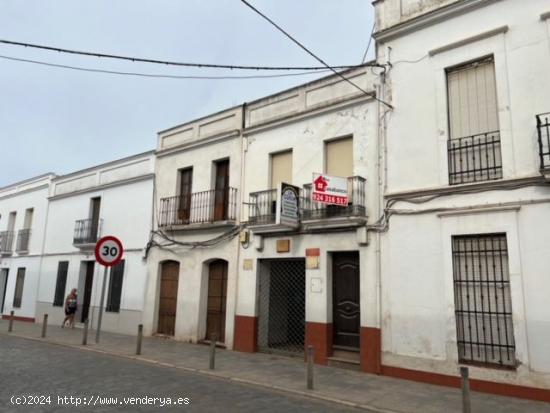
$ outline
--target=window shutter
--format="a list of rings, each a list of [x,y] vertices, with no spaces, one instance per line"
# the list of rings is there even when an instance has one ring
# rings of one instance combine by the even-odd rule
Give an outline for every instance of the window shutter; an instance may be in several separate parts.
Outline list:
[[[353,138],[346,138],[333,141],[330,141],[325,144],[326,158],[326,172],[328,175],[344,177],[349,177],[353,176]]]
[[[467,137],[499,130],[497,101],[494,62],[492,58],[448,71],[447,75],[448,79],[449,116],[450,134],[451,139]]]
[[[125,262],[123,259],[120,263],[113,267],[111,267],[111,274],[109,282],[109,286],[107,302],[106,311],[113,312],[119,312],[120,308],[121,296]]]
[[[66,285],[69,261],[60,261],[58,265],[58,270],[57,275],[56,286],[53,305],[56,306],[64,306],[64,301]]]
[[[284,182],[291,184],[292,182],[292,151],[281,152],[283,153],[271,154],[271,189],[276,189],[279,183]]]

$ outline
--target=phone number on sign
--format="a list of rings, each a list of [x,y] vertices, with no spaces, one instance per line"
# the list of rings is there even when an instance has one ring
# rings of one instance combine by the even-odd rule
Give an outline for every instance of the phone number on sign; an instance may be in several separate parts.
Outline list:
[[[132,397],[125,397],[103,396],[94,395],[86,396],[60,396],[40,395],[29,395],[15,396],[15,395],[10,398],[11,405],[49,405],[53,404],[69,406],[94,406],[117,405],[152,405],[162,407],[167,406],[190,405],[190,399],[186,397],[179,397],[175,398],[169,397],[152,397],[148,396]]]

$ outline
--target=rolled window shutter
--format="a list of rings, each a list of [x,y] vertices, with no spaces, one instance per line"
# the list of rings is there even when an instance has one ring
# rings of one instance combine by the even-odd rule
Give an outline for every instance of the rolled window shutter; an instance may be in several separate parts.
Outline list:
[[[353,138],[346,138],[333,141],[327,142],[325,146],[326,156],[326,172],[328,175],[344,177],[349,177],[353,176]]]
[[[292,151],[283,152],[271,155],[271,188],[276,189],[279,183],[283,182],[291,184],[292,182]]]

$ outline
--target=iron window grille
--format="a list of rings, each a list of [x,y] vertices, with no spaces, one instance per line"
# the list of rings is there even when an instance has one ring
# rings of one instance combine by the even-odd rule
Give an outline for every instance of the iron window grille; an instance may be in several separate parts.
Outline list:
[[[63,307],[64,303],[66,284],[68,269],[69,261],[60,261],[58,265],[56,284],[53,306]]]
[[[268,189],[270,190],[259,191],[250,193],[249,198],[249,223],[259,225],[266,224],[274,224],[276,219],[277,197],[277,189]]]
[[[88,219],[84,219],[82,220],[77,220],[75,224],[74,235],[73,240],[73,244],[78,245],[88,244],[92,244],[96,243],[99,238],[102,220]]]
[[[545,170],[550,169],[550,113],[546,113],[535,116],[537,120],[538,142],[539,146],[540,168],[541,170]]]
[[[450,139],[448,143],[449,183],[452,185],[499,179],[503,178],[502,169],[501,142],[499,131],[495,131],[462,138]]]
[[[111,267],[111,273],[109,283],[108,295],[107,300],[106,311],[111,312],[119,312],[120,308],[122,288],[125,263],[124,259],[120,263],[113,267]]]
[[[18,233],[16,245],[16,252],[20,253],[24,252],[28,252],[29,248],[30,237],[31,231],[30,229],[22,229],[18,231]]]
[[[0,253],[4,254],[8,254],[12,252],[13,243],[14,235],[14,231],[3,231],[1,232],[0,233]]]
[[[454,236],[452,240],[453,270],[458,352],[459,362],[515,368],[516,364],[508,258],[506,235],[501,234]]]
[[[170,197],[162,198],[160,204],[159,227],[163,227],[179,225],[185,225],[229,220],[230,221],[236,220],[237,206],[237,188],[228,187],[224,189],[211,190]]]
[[[24,268],[18,268],[15,289],[14,293],[13,306],[15,308],[20,308],[22,304],[23,290],[24,286],[24,282],[26,269]]]

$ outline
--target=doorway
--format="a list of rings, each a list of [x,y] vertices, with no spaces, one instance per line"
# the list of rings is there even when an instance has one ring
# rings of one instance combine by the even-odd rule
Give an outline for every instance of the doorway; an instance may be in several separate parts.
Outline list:
[[[83,324],[89,317],[89,310],[91,302],[91,297],[93,285],[93,281],[95,261],[85,261],[83,263],[85,267],[84,278],[83,297],[81,305],[81,313],[80,320]]]
[[[157,331],[158,334],[173,336],[175,333],[175,327],[177,303],[177,299],[179,275],[179,263],[175,261],[169,261],[161,263],[161,277],[160,284],[159,307]]]
[[[359,278],[359,254],[356,250],[355,252],[336,252],[332,254],[333,304],[333,348],[343,350],[358,351],[360,346],[360,301]]]
[[[4,269],[0,269],[0,316],[3,314],[5,301],[6,290],[8,278],[9,269],[7,268],[2,268]]]
[[[299,356],[303,356],[305,339],[305,259],[280,259],[260,260],[259,289],[258,340],[258,349],[265,352]]]
[[[218,221],[225,220],[227,217],[229,190],[229,159],[218,161],[215,164],[215,185],[214,208],[214,221]]]
[[[207,318],[206,339],[211,339],[214,334],[218,342],[225,342],[226,299],[227,293],[227,271],[228,265],[226,261],[222,260],[215,260],[209,264],[208,290],[207,311]]]

